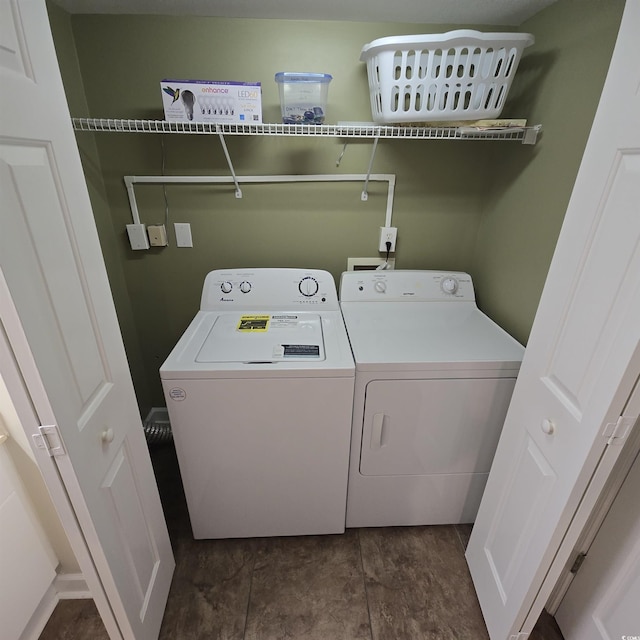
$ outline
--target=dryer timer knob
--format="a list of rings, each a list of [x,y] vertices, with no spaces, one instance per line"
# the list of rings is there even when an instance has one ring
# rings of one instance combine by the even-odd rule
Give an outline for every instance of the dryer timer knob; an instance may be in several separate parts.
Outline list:
[[[387,286],[386,282],[383,280],[377,280],[374,284],[374,290],[379,293],[385,293]]]
[[[451,277],[445,277],[441,283],[441,287],[444,293],[451,294],[455,294],[458,289],[458,282],[455,278]]]

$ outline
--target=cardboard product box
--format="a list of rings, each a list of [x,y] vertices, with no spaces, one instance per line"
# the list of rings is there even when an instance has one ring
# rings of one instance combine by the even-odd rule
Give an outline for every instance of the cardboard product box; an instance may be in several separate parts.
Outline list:
[[[180,80],[165,79],[161,83],[161,91],[166,121],[187,121],[216,123],[249,124],[262,123],[261,83],[254,83],[225,81]]]

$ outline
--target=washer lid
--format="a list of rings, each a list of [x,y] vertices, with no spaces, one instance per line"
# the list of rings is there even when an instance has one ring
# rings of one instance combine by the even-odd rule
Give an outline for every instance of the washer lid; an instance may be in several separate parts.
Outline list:
[[[308,361],[319,362],[325,360],[325,352],[321,318],[318,314],[304,313],[236,313],[219,314],[195,358],[196,363],[268,363],[284,361]]]

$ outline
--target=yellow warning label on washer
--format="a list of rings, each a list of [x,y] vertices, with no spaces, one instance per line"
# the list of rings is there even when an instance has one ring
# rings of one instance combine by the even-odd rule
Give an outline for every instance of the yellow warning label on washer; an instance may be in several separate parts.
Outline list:
[[[245,315],[240,317],[240,321],[237,327],[237,331],[248,332],[266,332],[268,329],[269,323],[271,316],[267,315]]]

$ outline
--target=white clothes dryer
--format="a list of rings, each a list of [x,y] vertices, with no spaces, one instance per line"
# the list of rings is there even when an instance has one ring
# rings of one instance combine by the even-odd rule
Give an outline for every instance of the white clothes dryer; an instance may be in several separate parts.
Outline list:
[[[194,538],[226,538],[338,533],[344,532],[354,377],[354,364],[332,276],[327,271],[291,269],[212,270],[205,279],[201,308],[159,371],[170,417]]]
[[[347,511],[347,527],[470,523],[475,519],[525,349],[477,308],[471,276],[464,273],[395,270],[343,272],[340,287],[341,305],[356,364],[356,372]]]

